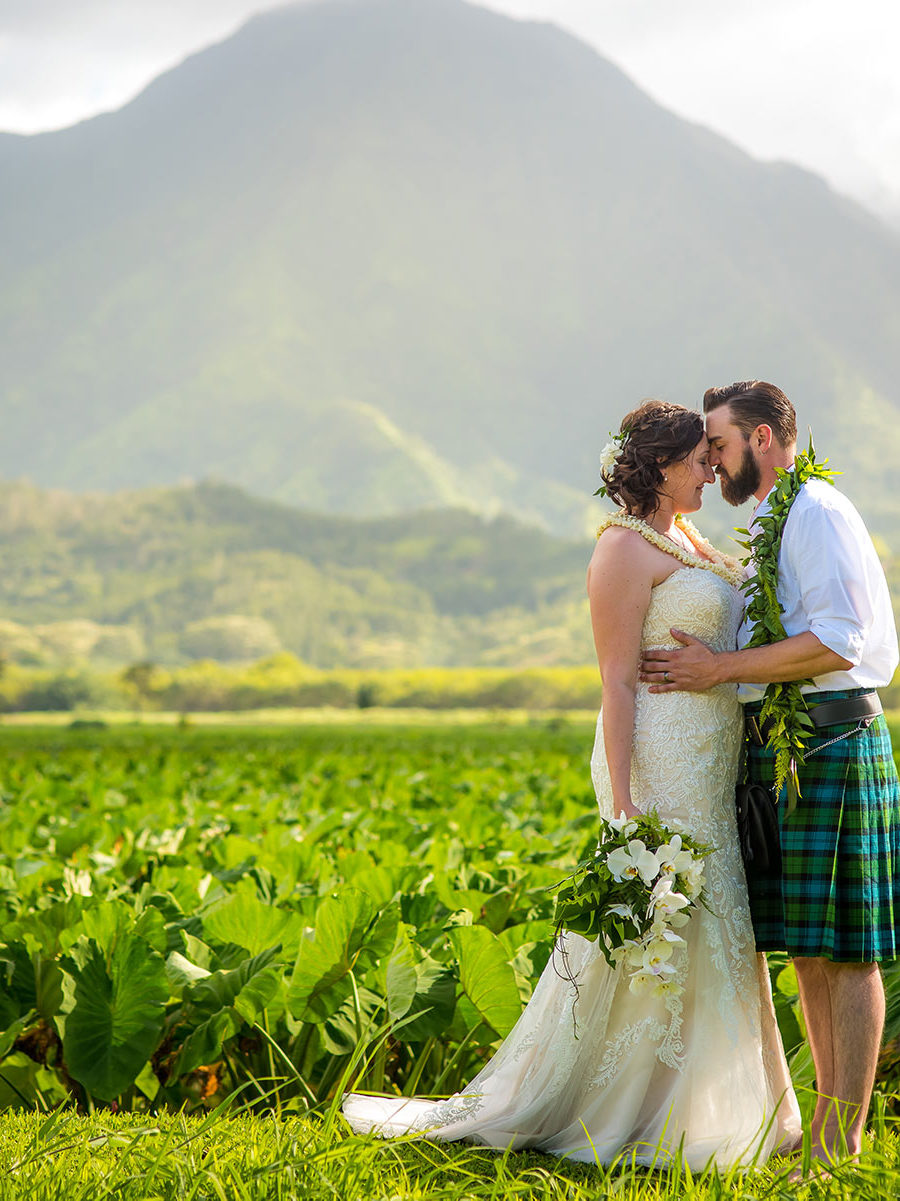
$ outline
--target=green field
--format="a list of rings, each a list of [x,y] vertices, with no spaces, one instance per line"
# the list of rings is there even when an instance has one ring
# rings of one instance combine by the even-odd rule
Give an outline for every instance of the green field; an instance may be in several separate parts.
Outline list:
[[[595,1196],[608,1173],[531,1155],[502,1158],[472,1149],[383,1144],[348,1137],[335,1106],[350,1081],[363,1089],[444,1094],[463,1086],[512,1027],[550,953],[552,886],[592,842],[596,814],[589,774],[591,723],[558,719],[498,724],[395,726],[369,722],[292,727],[0,727],[4,768],[0,817],[0,1159],[18,1165],[0,1197],[49,1197],[67,1181],[66,1196],[326,1196]],[[892,1005],[875,1113],[873,1145],[861,1169],[845,1170],[851,1196],[900,1180],[894,1135],[900,979],[887,973]],[[739,1195],[737,1181],[696,1183],[625,1168],[614,1174],[620,1196]],[[801,1042],[793,971],[772,957],[779,1020],[801,1091],[811,1084],[808,1056]],[[780,1191],[773,1169],[748,1180],[746,1196]]]

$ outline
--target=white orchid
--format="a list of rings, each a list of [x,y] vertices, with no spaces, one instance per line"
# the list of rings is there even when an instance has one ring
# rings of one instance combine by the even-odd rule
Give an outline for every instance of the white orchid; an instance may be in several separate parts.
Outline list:
[[[674,979],[657,977],[655,982],[652,987],[651,992],[654,997],[676,996],[682,994],[684,990],[682,985],[678,984]]]
[[[683,849],[681,836],[675,833],[669,842],[658,848],[656,852],[663,874],[674,876],[688,871],[694,863],[694,857],[690,850]]]
[[[629,966],[635,968],[641,968],[643,965],[645,946],[642,940],[633,940],[626,940],[621,948],[623,957]]]
[[[672,920],[683,916],[687,922],[687,914],[681,914],[679,910],[688,908],[691,903],[683,893],[675,891],[672,881],[669,877],[665,877],[657,881],[650,895],[650,903],[646,912],[657,918],[665,918],[669,926],[680,926],[682,922]]]
[[[637,994],[654,990],[659,985],[659,978],[652,972],[640,970],[631,974],[629,981],[629,990],[633,993]]]
[[[703,888],[705,873],[705,866],[702,860],[695,860],[687,870],[681,874],[685,893],[692,901],[699,895]]]
[[[641,839],[630,840],[627,847],[619,847],[606,855],[606,865],[617,882],[639,877],[648,885],[653,884],[659,874],[659,862],[656,854],[649,850]]]
[[[652,932],[650,938],[644,942],[644,954],[643,963],[645,967],[652,968],[655,964],[667,962],[673,954],[675,947],[685,941],[682,937],[667,929],[662,929],[656,932]]]
[[[607,824],[618,834],[628,839],[638,828],[638,824],[634,818],[628,818],[623,814],[616,818],[610,819]]]
[[[585,937],[601,937],[604,953],[610,964],[621,970],[633,993],[647,993],[660,998],[676,997],[685,990],[676,980],[686,948],[685,938],[675,931],[686,924],[703,897],[705,847],[696,842],[690,834],[680,834],[666,828],[655,813],[630,818],[621,812],[616,818],[603,820],[604,831],[593,857],[580,866],[584,876],[583,896],[579,894],[579,881],[564,895],[559,908],[573,914],[579,924],[560,923],[579,932],[579,927],[586,929]],[[597,908],[601,895],[605,901]],[[632,937],[624,938],[626,930]]]

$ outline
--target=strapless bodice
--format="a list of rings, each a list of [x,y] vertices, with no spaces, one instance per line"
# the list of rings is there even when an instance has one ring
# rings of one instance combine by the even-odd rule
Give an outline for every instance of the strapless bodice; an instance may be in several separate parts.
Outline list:
[[[677,569],[661,583],[653,588],[642,631],[642,648],[673,648],[679,645],[671,635],[671,628],[675,627],[700,639],[717,651],[734,650],[743,609],[741,592],[712,571],[701,567],[685,566]]]

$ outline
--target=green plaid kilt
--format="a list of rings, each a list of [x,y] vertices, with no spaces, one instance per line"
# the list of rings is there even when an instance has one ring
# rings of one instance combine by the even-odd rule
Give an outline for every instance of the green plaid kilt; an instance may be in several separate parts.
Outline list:
[[[792,956],[811,956],[846,962],[873,962],[900,958],[900,790],[886,719],[880,714],[867,729],[809,756],[799,769],[801,799],[790,817],[783,794],[778,805],[782,847],[782,875],[761,875],[748,869],[748,892],[757,948],[762,951],[784,949]],[[774,779],[774,755],[747,740],[748,780],[771,786]],[[854,721],[818,732],[808,741],[808,752],[858,725]],[[857,696],[863,689],[810,694],[811,701]],[[760,703],[746,705],[747,713],[759,716]]]

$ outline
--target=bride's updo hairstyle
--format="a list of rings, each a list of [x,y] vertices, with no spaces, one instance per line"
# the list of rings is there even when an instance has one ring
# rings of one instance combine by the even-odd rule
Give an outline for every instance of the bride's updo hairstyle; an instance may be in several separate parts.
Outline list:
[[[645,519],[656,512],[664,482],[664,471],[668,465],[685,459],[695,448],[704,435],[703,417],[700,413],[676,404],[649,399],[625,416],[620,427],[621,448],[611,469],[603,472],[607,494],[616,504],[632,515]]]

